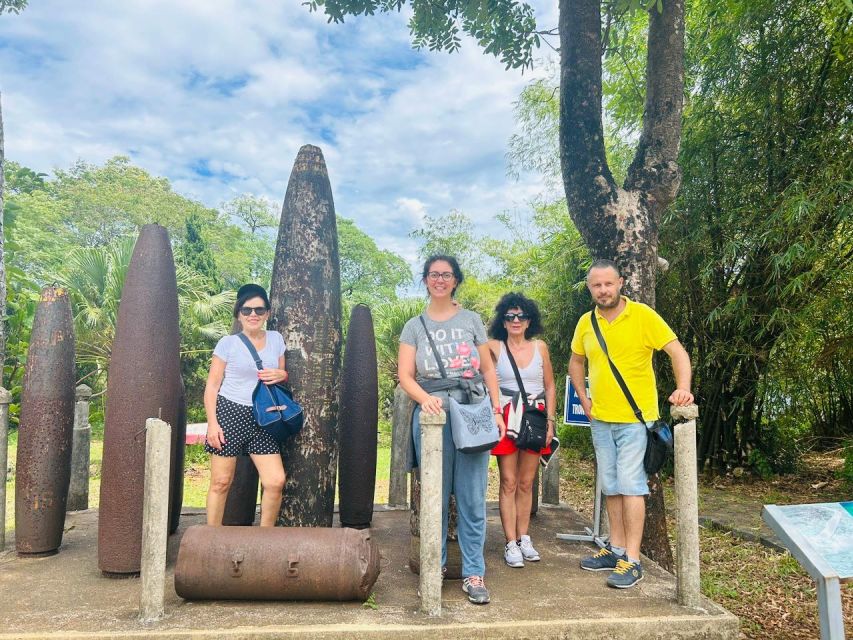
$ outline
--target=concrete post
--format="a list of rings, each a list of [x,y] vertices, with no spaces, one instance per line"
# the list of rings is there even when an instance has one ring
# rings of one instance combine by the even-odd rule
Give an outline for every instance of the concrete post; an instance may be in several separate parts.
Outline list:
[[[682,407],[674,406],[669,410],[674,421],[682,420],[686,422],[674,424],[674,454],[676,505],[676,546],[677,600],[680,605],[695,608],[700,606],[700,564],[698,514],[698,480],[696,438],[696,419],[698,415],[698,408],[695,404]]]
[[[405,391],[398,385],[395,389],[394,395],[392,419],[392,435],[389,488],[388,506],[392,508],[404,509],[408,508],[407,475],[405,466],[407,451],[409,444],[410,424],[414,403]]]
[[[171,434],[171,426],[164,421],[150,417],[146,422],[146,442],[141,563],[141,577],[140,620],[147,623],[156,621],[164,615],[164,597],[169,508],[169,489]]]
[[[0,552],[4,551],[5,545],[6,513],[6,482],[8,470],[8,435],[9,413],[9,405],[12,400],[12,396],[11,392],[0,386]]]
[[[443,472],[442,449],[443,428],[446,421],[445,411],[438,414],[420,413],[421,439],[420,476],[421,480],[420,515],[420,585],[421,611],[428,616],[441,616],[441,597],[442,583],[441,568],[442,476]]]
[[[543,485],[542,492],[542,504],[559,505],[560,500],[559,495],[559,455],[556,451],[542,473],[542,481]]]
[[[91,388],[86,385],[82,384],[76,387],[75,394],[75,407],[70,482],[66,510],[68,512],[88,509],[90,445],[91,428],[89,424],[89,399],[92,394]]]

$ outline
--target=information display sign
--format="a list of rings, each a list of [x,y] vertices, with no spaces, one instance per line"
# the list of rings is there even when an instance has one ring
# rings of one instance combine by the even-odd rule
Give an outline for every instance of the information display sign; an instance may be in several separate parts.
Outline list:
[[[569,376],[566,376],[565,387],[564,418],[564,423],[580,426],[590,426],[590,421],[585,414],[579,398],[572,385]],[[591,397],[589,391],[588,378],[587,381],[587,397]]]

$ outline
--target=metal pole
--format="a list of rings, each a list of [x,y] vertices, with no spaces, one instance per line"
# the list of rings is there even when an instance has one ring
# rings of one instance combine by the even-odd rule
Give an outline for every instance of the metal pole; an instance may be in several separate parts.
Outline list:
[[[75,405],[71,468],[71,473],[66,511],[88,510],[90,447],[91,427],[88,422],[89,416],[89,399],[92,394],[91,388],[86,385],[78,385],[75,391]]]
[[[695,608],[700,605],[700,568],[698,514],[698,477],[696,443],[696,419],[698,415],[698,408],[695,404],[681,407],[671,407],[670,412],[673,419],[687,421],[674,426],[676,512],[677,534],[676,544],[677,600],[680,605]]]
[[[407,487],[407,475],[405,467],[405,460],[409,443],[410,425],[414,403],[399,385],[395,389],[394,395],[392,421],[392,436],[389,486],[388,507],[403,509],[408,508]]]
[[[441,564],[442,541],[441,537],[442,511],[442,489],[443,459],[442,444],[443,430],[446,420],[446,415],[444,411],[437,414],[420,413],[421,439],[420,474],[421,480],[420,517],[420,585],[421,611],[428,616],[441,616],[441,591],[442,587]]]
[[[140,620],[147,623],[159,620],[164,615],[164,594],[169,511],[169,489],[171,434],[171,426],[164,421],[150,417],[146,422],[146,440],[141,570]]]
[[[8,435],[9,413],[9,405],[12,400],[12,396],[11,392],[0,386],[0,552],[4,551],[5,545],[6,511],[6,481],[8,470]]]

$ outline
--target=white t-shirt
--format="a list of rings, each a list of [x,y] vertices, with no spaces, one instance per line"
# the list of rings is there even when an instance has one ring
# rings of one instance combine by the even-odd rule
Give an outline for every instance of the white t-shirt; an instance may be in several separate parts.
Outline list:
[[[252,406],[252,394],[258,382],[258,370],[254,360],[247,347],[237,335],[230,335],[220,338],[212,354],[226,362],[224,378],[220,388],[218,394],[233,402],[247,406]],[[263,363],[264,368],[278,368],[279,359],[285,352],[286,348],[283,337],[278,331],[266,330],[266,342],[264,348],[259,351],[259,355]]]

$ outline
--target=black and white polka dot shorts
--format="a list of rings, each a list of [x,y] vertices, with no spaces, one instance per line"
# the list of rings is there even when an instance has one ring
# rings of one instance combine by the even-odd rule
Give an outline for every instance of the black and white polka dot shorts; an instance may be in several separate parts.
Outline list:
[[[224,433],[225,445],[218,451],[205,442],[205,449],[208,453],[224,457],[234,457],[240,455],[256,454],[260,455],[281,453],[278,442],[267,432],[258,426],[254,418],[252,407],[236,403],[218,394],[216,405],[216,418]]]

